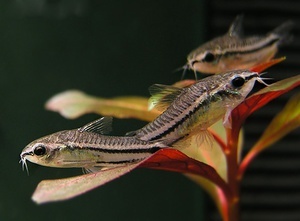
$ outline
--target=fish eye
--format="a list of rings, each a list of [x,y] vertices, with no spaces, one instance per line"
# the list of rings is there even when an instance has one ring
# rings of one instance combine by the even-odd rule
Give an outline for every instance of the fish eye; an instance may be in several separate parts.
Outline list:
[[[242,77],[238,76],[234,78],[233,78],[231,82],[231,84],[235,87],[240,87],[244,85],[245,81],[246,80]]]
[[[46,152],[46,147],[42,146],[39,146],[35,147],[34,151],[33,151],[35,155],[39,156],[43,156]]]
[[[206,52],[205,58],[204,56],[203,61],[207,62],[211,62],[215,60],[215,55],[210,52],[208,52],[207,54]]]

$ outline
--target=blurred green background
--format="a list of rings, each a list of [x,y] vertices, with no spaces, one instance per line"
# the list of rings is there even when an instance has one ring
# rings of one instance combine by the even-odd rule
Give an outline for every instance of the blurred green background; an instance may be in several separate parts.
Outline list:
[[[19,154],[26,144],[37,138],[60,130],[76,128],[99,117],[91,114],[72,121],[64,119],[58,114],[44,110],[44,104],[51,96],[68,89],[78,89],[93,95],[108,97],[123,95],[139,95],[148,96],[148,87],[154,83],[170,84],[181,79],[181,72],[173,72],[185,63],[188,52],[202,42],[205,35],[205,18],[206,6],[204,1],[198,0],[176,1],[165,1],[135,0],[131,1],[111,0],[107,1],[77,0],[14,0],[0,2],[0,126],[1,152],[0,169],[0,221],[13,220],[122,220],[205,220],[205,209],[202,190],[192,182],[179,174],[168,172],[140,169],[93,191],[68,201],[38,206],[31,201],[31,196],[36,186],[41,180],[74,176],[82,173],[80,169],[56,169],[29,164],[30,176],[22,171],[19,161]],[[113,134],[121,134],[138,128],[146,123],[135,120],[121,120],[115,119]]]

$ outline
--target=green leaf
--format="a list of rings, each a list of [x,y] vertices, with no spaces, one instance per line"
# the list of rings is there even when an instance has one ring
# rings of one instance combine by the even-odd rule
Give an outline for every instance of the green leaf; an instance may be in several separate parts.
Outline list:
[[[262,136],[259,140],[255,145],[253,149],[253,151],[260,151],[271,145],[276,142],[284,136],[295,129],[300,126],[300,93],[297,94],[291,98],[284,108],[272,121],[264,132]]]
[[[246,168],[250,163],[260,152],[264,150],[271,145],[276,142],[289,133],[298,127],[300,127],[300,92],[290,99],[282,111],[276,115],[272,121],[266,129],[263,134],[257,142],[252,148],[244,159],[240,167],[240,173],[243,174]]]
[[[161,113],[157,110],[148,111],[148,99],[146,98],[135,96],[128,96],[118,97],[110,99],[101,98],[88,95],[80,91],[74,90],[70,90],[58,94],[48,100],[45,106],[47,110],[55,111],[60,113],[63,116],[67,118],[73,119],[88,113],[96,113],[103,116],[111,116],[119,118],[134,118],[146,121],[151,121],[157,117]]]

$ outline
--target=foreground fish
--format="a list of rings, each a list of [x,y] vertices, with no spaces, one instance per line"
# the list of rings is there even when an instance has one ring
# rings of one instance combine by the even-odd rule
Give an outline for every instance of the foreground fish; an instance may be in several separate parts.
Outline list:
[[[223,74],[215,75],[205,78],[186,88],[178,88],[171,86],[159,85],[155,85],[150,88],[150,92],[153,96],[150,98],[151,108],[156,107],[165,111],[152,122],[148,124],[144,127],[136,131],[127,134],[140,138],[139,139],[151,141],[159,139],[164,139],[173,142],[182,138],[190,133],[194,133],[202,139],[197,139],[201,142],[207,140],[207,128],[224,117],[224,125],[229,126],[228,119],[232,110],[243,101],[252,89],[256,80],[265,84],[257,73],[246,70],[230,71]],[[167,143],[168,146],[173,143]]]
[[[264,36],[259,36],[243,37],[243,32],[242,28],[243,16],[239,14],[236,18],[225,35],[216,38],[202,45],[190,53],[187,58],[187,63],[184,69],[191,69],[203,73],[208,73],[212,74],[219,73],[231,70],[246,69],[250,68],[258,64],[269,60],[274,57],[278,49],[278,46],[291,39],[289,32],[294,24],[290,21],[286,22]]]
[[[124,165],[140,161],[148,157],[161,148],[167,147],[163,144],[155,141],[154,142],[141,140],[131,137],[116,137],[102,135],[110,130],[111,120],[113,118],[102,118],[77,129],[61,131],[38,139],[32,142],[25,147],[21,154],[21,161],[27,170],[26,160],[40,165],[52,167],[63,167],[67,168],[74,167],[80,167],[85,169],[86,171],[91,172],[106,168]]]

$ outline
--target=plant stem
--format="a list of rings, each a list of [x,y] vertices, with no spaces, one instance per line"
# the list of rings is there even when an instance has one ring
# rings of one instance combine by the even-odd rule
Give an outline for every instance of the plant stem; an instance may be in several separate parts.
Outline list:
[[[238,221],[240,217],[239,208],[240,210],[240,181],[238,178],[238,169],[239,165],[238,160],[238,152],[237,154],[238,146],[238,138],[239,134],[238,131],[233,131],[229,128],[227,131],[227,146],[228,148],[226,152],[227,165],[228,177],[228,185],[230,190],[232,194],[230,196],[227,200],[228,204],[228,213],[227,211],[228,217],[224,220],[229,221]]]

